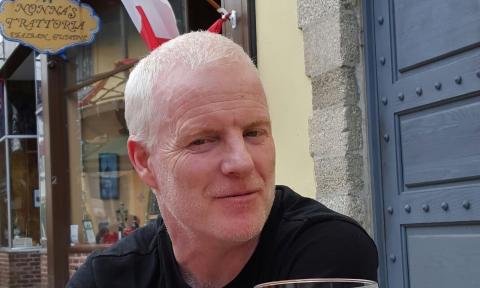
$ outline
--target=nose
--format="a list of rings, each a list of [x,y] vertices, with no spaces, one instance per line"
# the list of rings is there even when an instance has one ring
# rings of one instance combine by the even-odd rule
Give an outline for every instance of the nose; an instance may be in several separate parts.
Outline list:
[[[221,170],[224,175],[241,177],[246,176],[250,174],[254,168],[254,164],[252,156],[249,151],[247,146],[242,135],[226,143],[225,153],[221,165]]]

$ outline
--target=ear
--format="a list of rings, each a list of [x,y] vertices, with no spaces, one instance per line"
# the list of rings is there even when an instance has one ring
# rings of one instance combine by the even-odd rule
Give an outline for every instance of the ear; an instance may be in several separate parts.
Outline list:
[[[129,137],[127,144],[129,157],[132,164],[137,173],[143,182],[152,188],[158,191],[158,187],[154,173],[149,166],[149,159],[150,155],[144,145],[131,137]]]

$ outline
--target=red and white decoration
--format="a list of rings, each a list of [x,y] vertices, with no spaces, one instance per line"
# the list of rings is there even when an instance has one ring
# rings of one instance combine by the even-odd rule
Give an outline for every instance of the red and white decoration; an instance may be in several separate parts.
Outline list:
[[[150,50],[152,50],[169,40],[174,38],[179,35],[175,17],[171,6],[167,0],[122,0],[122,2],[137,29]]]

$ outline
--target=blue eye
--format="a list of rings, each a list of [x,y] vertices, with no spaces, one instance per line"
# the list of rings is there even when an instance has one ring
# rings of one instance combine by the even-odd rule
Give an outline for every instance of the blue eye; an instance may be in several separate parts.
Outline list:
[[[244,136],[247,137],[258,137],[260,135],[260,131],[256,130],[250,130],[252,131],[248,131],[244,133]]]
[[[192,151],[199,152],[204,152],[208,151],[214,147],[218,140],[217,138],[213,137],[208,137],[204,138],[200,138],[193,141],[189,143],[187,148]]]
[[[190,145],[194,145],[196,146],[205,144],[208,141],[205,139],[198,139],[190,143]]]

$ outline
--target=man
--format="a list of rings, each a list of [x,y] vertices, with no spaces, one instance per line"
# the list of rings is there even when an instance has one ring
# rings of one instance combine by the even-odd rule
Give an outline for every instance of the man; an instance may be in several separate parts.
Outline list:
[[[240,47],[221,35],[205,32],[196,32],[183,35],[168,42],[143,59],[131,73],[125,92],[125,115],[130,133],[128,148],[130,159],[140,178],[155,191],[161,213],[156,225],[149,225],[135,232],[107,251],[91,255],[68,284],[73,287],[250,287],[263,282],[295,278],[332,277],[366,278],[376,280],[377,256],[375,245],[361,227],[352,220],[329,210],[314,200],[301,197],[287,187],[274,185],[275,150],[266,98],[255,67]]]

